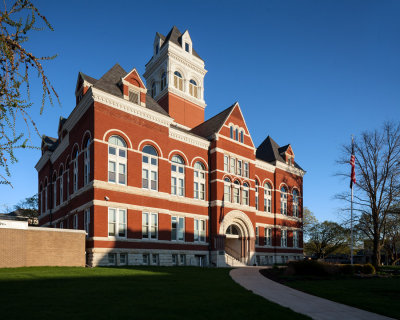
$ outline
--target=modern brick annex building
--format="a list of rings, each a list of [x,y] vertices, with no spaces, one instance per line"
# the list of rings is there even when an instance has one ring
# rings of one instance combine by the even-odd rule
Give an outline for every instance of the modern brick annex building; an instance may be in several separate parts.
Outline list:
[[[42,156],[37,165],[41,226],[82,229],[87,231],[87,262],[91,265],[129,264],[192,265],[212,264],[218,266],[241,264],[268,264],[301,258],[302,254],[302,178],[305,173],[295,161],[292,147],[288,145],[281,147],[268,136],[257,149],[254,145],[238,102],[204,122],[204,77],[206,73],[204,62],[195,51],[188,30],[182,34],[174,26],[166,37],[156,32],[153,48],[153,56],[147,64],[145,73],[146,87],[135,68],[128,73],[117,63],[98,80],[79,72],[76,88],[76,106],[67,119],[60,118],[57,138],[43,137]]]

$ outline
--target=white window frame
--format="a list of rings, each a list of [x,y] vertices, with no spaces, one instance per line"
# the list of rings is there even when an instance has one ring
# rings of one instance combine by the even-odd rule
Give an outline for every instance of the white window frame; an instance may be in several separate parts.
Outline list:
[[[224,170],[225,172],[229,172],[229,156],[225,155],[224,156]]]
[[[272,188],[270,184],[269,183],[265,183],[264,186],[264,211],[268,213],[272,213]]]
[[[293,247],[295,248],[299,248],[299,239],[298,234],[299,234],[298,230],[294,230],[293,233]]]
[[[175,155],[172,157],[171,164],[171,194],[174,195],[182,197],[186,196],[185,195],[185,167],[184,160],[179,156]],[[178,159],[183,162],[181,163],[178,162]]]
[[[281,229],[281,247],[287,247],[287,229]]]
[[[64,203],[63,202],[63,188],[64,190],[63,185],[63,174],[62,172],[59,176],[59,192],[60,204]]]
[[[47,185],[46,185],[44,189],[45,195],[45,202],[44,202],[45,204],[44,209],[45,207],[45,212],[47,212],[48,208],[48,203],[47,199],[48,200]]]
[[[109,207],[108,210],[108,237],[111,238],[127,238],[127,210],[122,208]],[[114,212],[114,219],[110,221],[110,213],[111,213]],[[114,234],[111,233],[110,227],[111,223],[113,225],[114,233],[113,231]],[[120,235],[122,229],[124,235]],[[122,213],[123,218],[121,219],[120,213],[121,214]]]
[[[157,240],[158,238],[158,214],[153,212],[142,212],[142,239],[151,240]],[[152,237],[152,232],[154,229],[155,237]],[[143,231],[146,229],[146,232]],[[147,233],[147,236],[144,235]],[[144,218],[147,217],[146,219]]]
[[[78,229],[78,214],[75,214],[73,217],[73,229]]]
[[[54,179],[53,186],[53,208],[56,208],[57,204],[57,179],[58,178]]]
[[[194,198],[197,199],[201,200],[205,200],[206,188],[206,173],[204,165],[200,162],[196,162],[194,166]]]
[[[171,241],[182,242],[186,241],[185,240],[185,217],[173,216],[171,218]],[[175,230],[175,235],[173,238],[173,230]],[[175,224],[175,227],[172,226]]]
[[[182,91],[184,91],[183,84],[183,78],[182,74],[179,71],[175,71],[173,75],[174,79],[174,87],[179,90]],[[180,77],[175,73],[179,73],[181,77]]]
[[[136,104],[140,105],[140,92],[131,88],[129,88],[128,91],[128,101],[129,101]]]
[[[264,246],[271,246],[272,244],[272,228],[269,227],[265,227],[264,230]]]
[[[249,175],[249,164],[248,162],[244,162],[244,177],[247,177],[248,179]]]
[[[242,162],[243,164],[242,160],[237,160],[237,174],[240,176],[242,176]]]
[[[257,245],[259,245],[260,241],[259,243],[259,228],[260,227],[256,226],[255,231],[255,238],[256,236],[255,243]]]
[[[114,135],[109,138],[109,140],[114,137],[123,143],[123,146],[108,142],[108,182],[110,183],[123,185],[127,185],[127,161],[128,163],[127,156],[127,149],[125,140],[121,137],[117,135]],[[110,180],[110,173],[114,173],[114,181]],[[114,165],[114,171],[110,170],[110,165],[112,162]],[[121,173],[120,166],[124,167],[124,172]],[[120,177],[123,177],[123,182],[119,182],[121,181]],[[114,148],[114,154],[110,151]]]
[[[295,189],[292,194],[293,196],[293,215],[294,217],[298,217],[299,216],[298,207],[299,203],[298,202],[299,195],[298,197],[298,191]]]
[[[202,219],[194,219],[194,242],[206,242],[206,221]]]
[[[69,170],[70,169],[66,170],[67,183],[66,194],[66,199],[68,200],[70,196],[70,179]]]
[[[242,195],[242,205],[247,205],[248,207],[249,203],[249,187],[247,183],[245,183],[243,184]]]
[[[86,237],[89,237],[90,227],[90,208],[88,208],[84,210],[84,230],[85,230],[87,234],[86,233]]]
[[[230,173],[235,174],[236,174],[236,159],[232,157],[230,159]]]
[[[86,148],[84,151],[84,185],[86,185],[89,183],[90,179],[90,139],[88,139],[86,144]]]
[[[76,152],[75,157],[73,161],[73,188],[74,194],[78,189],[78,162],[79,154],[80,153]]]
[[[259,185],[257,180],[255,180],[255,207],[257,211],[259,208]]]
[[[142,188],[145,189],[156,191],[158,191],[158,156],[143,152],[144,147],[142,150]],[[157,152],[153,146],[149,145],[152,148]],[[147,162],[145,162],[145,158],[147,158]],[[145,172],[147,175],[147,177],[145,177]],[[154,184],[155,188],[152,188]]]
[[[282,187],[280,191],[280,199],[281,197],[280,205],[281,203],[280,213],[283,215],[287,215],[287,191],[285,187]]]
[[[198,98],[198,88],[199,88],[196,81],[192,79],[189,82],[189,94],[194,97],[197,98]],[[194,83],[191,82],[193,81]]]
[[[227,202],[232,202],[232,194],[231,181],[227,178],[225,178],[224,181],[224,201]],[[228,197],[225,196],[229,195],[228,196]]]
[[[238,204],[240,204],[241,199],[240,190],[241,188],[240,183],[236,180],[233,184],[233,203]],[[235,183],[236,182],[238,183]]]

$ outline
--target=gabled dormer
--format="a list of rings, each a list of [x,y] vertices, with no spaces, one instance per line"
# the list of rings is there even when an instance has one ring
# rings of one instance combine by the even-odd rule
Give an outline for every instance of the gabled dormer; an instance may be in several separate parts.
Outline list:
[[[145,85],[135,68],[126,75],[126,76],[121,79],[122,88],[124,99],[129,100],[129,101],[144,107],[146,106],[146,96],[147,90]]]
[[[76,104],[78,104],[85,94],[86,94],[87,90],[97,82],[97,80],[80,72],[79,71],[75,92],[76,100]]]
[[[192,54],[192,41],[189,34],[188,30],[187,30],[182,34],[181,39],[181,45],[182,47],[187,53]]]
[[[153,47],[154,48],[153,55],[154,57],[158,55],[162,46],[164,42],[165,38],[164,36],[157,32],[154,40]]]
[[[279,153],[283,159],[288,165],[293,166],[294,164],[294,153],[290,144],[287,145],[282,147],[281,147],[278,149]]]

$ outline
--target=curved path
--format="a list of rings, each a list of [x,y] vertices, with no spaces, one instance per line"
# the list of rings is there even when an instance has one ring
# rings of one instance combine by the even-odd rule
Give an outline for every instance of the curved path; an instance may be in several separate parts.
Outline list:
[[[329,320],[345,319],[348,320],[384,320],[393,319],[387,317],[366,311],[342,304],[318,297],[296,290],[273,281],[261,275],[259,271],[263,267],[245,267],[233,269],[229,272],[233,280],[245,288],[266,299],[291,309],[296,312],[304,314],[314,319]]]

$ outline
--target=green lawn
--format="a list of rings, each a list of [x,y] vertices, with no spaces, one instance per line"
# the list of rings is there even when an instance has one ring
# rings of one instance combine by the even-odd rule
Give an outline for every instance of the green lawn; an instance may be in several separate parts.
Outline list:
[[[400,319],[400,276],[396,276],[385,278],[371,277],[373,278],[361,278],[349,276],[325,277],[287,276],[274,274],[271,278],[279,277],[279,282],[296,289],[318,296],[380,314],[395,318]]]
[[[235,319],[265,318],[272,319],[308,319],[303,316],[268,301],[246,290],[234,282],[229,275],[229,269],[211,269],[190,267],[182,268],[157,267],[145,268],[86,268],[36,267],[34,268],[0,269],[0,313],[2,319],[116,319],[120,318],[131,319]]]

